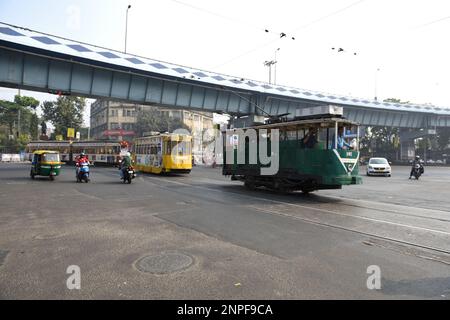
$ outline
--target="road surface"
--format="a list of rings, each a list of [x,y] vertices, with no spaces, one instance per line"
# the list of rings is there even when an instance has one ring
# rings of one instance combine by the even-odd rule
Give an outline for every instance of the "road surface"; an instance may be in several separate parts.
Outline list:
[[[363,177],[363,185],[345,187],[341,190],[319,191],[306,196],[300,193],[278,194],[263,189],[251,191],[221,175],[220,169],[197,167],[188,175],[169,176],[139,175],[130,186],[119,182],[117,168],[92,167],[92,181],[88,184],[75,183],[73,167],[64,166],[61,175],[52,182],[45,178],[29,179],[29,164],[0,164],[0,299],[450,299],[450,168],[429,166],[420,181],[408,180],[409,167],[393,167],[393,177]],[[79,266],[81,280],[79,289],[70,290],[67,286],[68,266]],[[163,257],[151,266],[158,267],[164,272],[152,273],[139,267],[144,257]],[[381,271],[380,289],[368,289],[367,283],[374,266]],[[168,259],[175,254],[190,258],[190,264],[173,273],[171,268],[182,262]]]

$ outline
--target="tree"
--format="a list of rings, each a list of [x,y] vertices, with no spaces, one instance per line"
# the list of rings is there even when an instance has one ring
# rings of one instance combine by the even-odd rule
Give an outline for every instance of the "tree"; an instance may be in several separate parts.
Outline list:
[[[44,136],[47,134],[47,125],[44,119],[41,123],[41,135]]]
[[[0,123],[8,126],[9,135],[14,135],[17,139],[19,132],[29,134],[30,132],[30,121],[32,113],[30,109],[24,107],[14,102],[4,100],[0,100]],[[19,126],[19,121],[20,123],[20,129]]]
[[[439,151],[443,151],[447,149],[450,144],[450,128],[446,127],[442,128],[438,128],[437,131],[437,147]]]
[[[30,122],[30,135],[32,140],[37,140],[38,138],[38,132],[39,120],[38,116],[34,113],[31,115]]]
[[[393,98],[388,98],[384,100],[383,101],[383,102],[394,103],[404,104],[408,104],[411,102],[407,101],[401,101],[401,99]]]
[[[86,103],[84,98],[78,97],[64,96],[58,98],[56,102],[49,101],[45,101],[42,105],[42,109],[44,114],[44,119],[51,122],[55,127],[55,135],[61,135],[66,136],[67,132],[67,128],[74,128],[76,132],[81,126],[83,122],[83,113]]]
[[[364,155],[383,156],[391,159],[395,159],[397,154],[399,150],[399,128],[388,127],[374,126],[369,128],[366,132],[365,136],[361,140],[361,151]]]
[[[40,102],[34,98],[32,97],[25,96],[15,95],[14,101],[15,103],[24,107],[28,107],[34,110],[35,111],[38,106],[39,106]]]
[[[37,139],[39,119],[35,111],[40,102],[32,97],[15,95],[14,102],[4,100],[0,100],[0,125],[7,126],[8,136],[3,135],[0,143],[8,148],[12,152],[16,152],[24,149],[30,138]],[[10,138],[12,135],[13,139]]]
[[[179,119],[171,118],[165,113],[160,112],[157,108],[150,107],[143,110],[139,111],[137,117],[136,130],[137,136],[142,136],[146,132],[154,131],[157,132],[172,132],[177,129],[184,129],[191,130]]]

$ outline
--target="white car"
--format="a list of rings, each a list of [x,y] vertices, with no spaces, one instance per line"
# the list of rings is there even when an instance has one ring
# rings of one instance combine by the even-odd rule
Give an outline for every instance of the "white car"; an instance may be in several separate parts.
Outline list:
[[[370,158],[370,159],[367,165],[367,170],[366,172],[367,176],[376,175],[382,175],[390,177],[391,175],[391,168],[390,164],[387,160],[386,158]]]

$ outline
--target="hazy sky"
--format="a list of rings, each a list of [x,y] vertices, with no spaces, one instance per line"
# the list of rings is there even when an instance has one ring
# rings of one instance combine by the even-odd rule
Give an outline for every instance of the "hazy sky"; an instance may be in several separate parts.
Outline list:
[[[198,68],[259,80],[268,81],[268,68],[263,65],[265,60],[274,60],[277,48],[277,83],[307,89],[373,99],[376,90],[379,99],[396,98],[417,103],[429,103],[450,108],[450,44],[448,40],[450,28],[450,4],[448,0],[317,0],[311,1],[225,0],[71,0],[0,0],[0,21],[27,27],[36,30],[123,51],[126,8],[130,3],[127,51],[147,57]],[[0,98],[11,98],[17,91],[0,88]],[[37,95],[42,100],[55,98],[49,95]],[[344,52],[337,52],[337,48],[343,48]]]

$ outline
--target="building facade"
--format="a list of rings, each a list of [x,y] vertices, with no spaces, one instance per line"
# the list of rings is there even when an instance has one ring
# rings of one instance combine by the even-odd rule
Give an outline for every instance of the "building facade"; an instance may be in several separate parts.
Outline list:
[[[100,99],[91,104],[90,117],[90,138],[94,140],[125,140],[132,141],[136,136],[136,124],[139,111],[154,107],[150,106],[125,103]],[[201,161],[203,151],[203,135],[206,130],[214,128],[213,113],[175,109],[165,107],[157,107],[158,111],[169,118],[180,120],[188,127],[193,137],[193,148],[192,150],[197,162]]]

